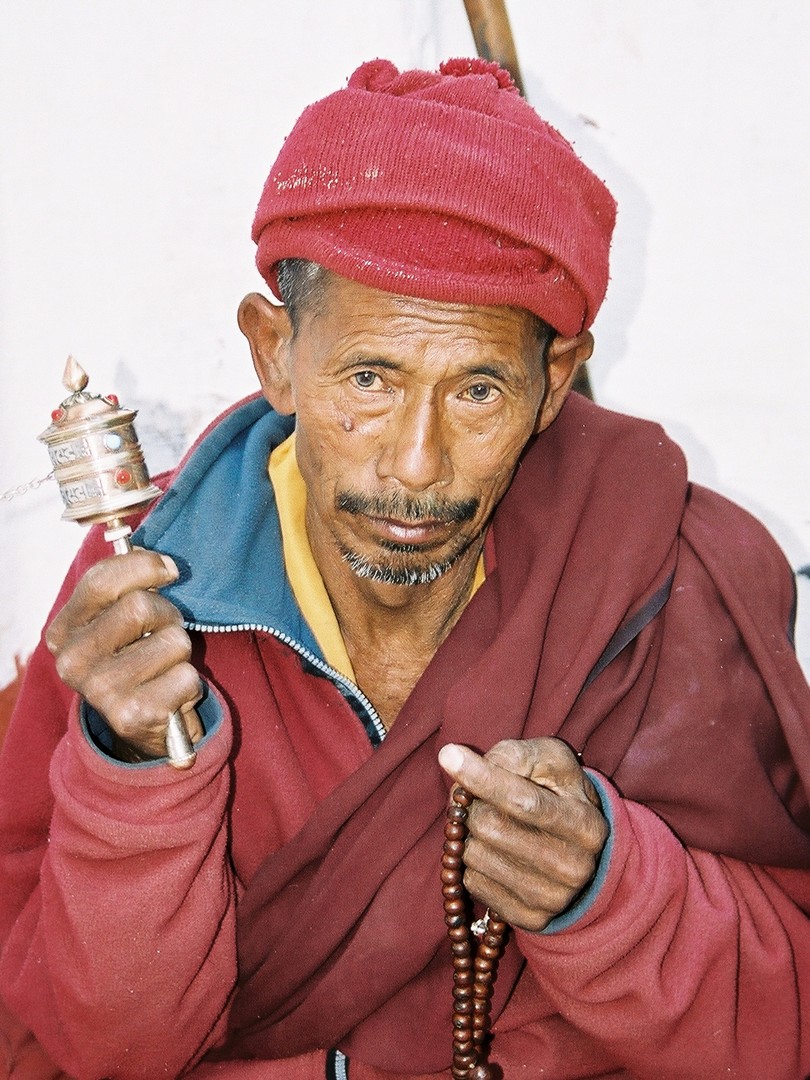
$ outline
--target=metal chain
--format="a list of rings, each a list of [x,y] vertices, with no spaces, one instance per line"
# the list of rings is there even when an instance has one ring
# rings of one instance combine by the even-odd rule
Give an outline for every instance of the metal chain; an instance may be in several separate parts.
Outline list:
[[[31,491],[38,489],[41,485],[54,478],[54,473],[53,471],[45,476],[17,486],[4,492],[0,493],[0,502],[8,502],[17,497],[26,494]]]

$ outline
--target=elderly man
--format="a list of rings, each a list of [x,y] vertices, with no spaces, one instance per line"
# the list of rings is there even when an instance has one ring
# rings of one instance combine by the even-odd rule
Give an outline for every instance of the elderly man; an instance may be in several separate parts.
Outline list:
[[[505,1078],[802,1078],[809,1072],[808,1013],[808,690],[791,649],[792,575],[762,527],[729,502],[688,483],[682,454],[657,426],[609,413],[568,392],[593,343],[588,329],[605,294],[614,200],[567,144],[519,97],[505,72],[481,61],[451,61],[432,74],[374,61],[355,71],[347,87],[304,111],[271,171],[253,224],[260,270],[283,307],[251,294],[238,312],[263,392],[222,416],[193,448],[137,531],[138,551],[111,560],[94,532],[77,558],[30,670],[2,758],[2,992],[7,1070],[10,1077],[284,1079],[490,1076],[487,1050]],[[198,755],[188,771],[170,769],[164,754],[167,713],[181,709]]]

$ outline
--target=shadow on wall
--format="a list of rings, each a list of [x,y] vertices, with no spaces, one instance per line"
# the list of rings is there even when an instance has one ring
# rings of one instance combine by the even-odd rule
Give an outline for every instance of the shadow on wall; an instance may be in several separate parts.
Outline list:
[[[594,326],[596,345],[594,357],[587,365],[596,401],[610,408],[621,408],[621,404],[601,402],[597,384],[604,383],[611,368],[619,364],[628,352],[628,336],[635,316],[641,305],[646,286],[648,239],[653,216],[649,196],[611,150],[617,134],[604,128],[600,117],[574,113],[552,95],[541,77],[533,69],[524,67],[527,98],[543,118],[560,132],[568,140],[585,163],[607,186],[616,200],[619,208],[611,249],[611,276],[605,301]]]

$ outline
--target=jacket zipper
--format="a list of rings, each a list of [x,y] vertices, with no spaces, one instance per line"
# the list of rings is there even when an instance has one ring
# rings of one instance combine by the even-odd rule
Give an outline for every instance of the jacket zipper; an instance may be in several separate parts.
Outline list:
[[[193,622],[184,622],[185,629],[205,633],[252,632],[263,632],[277,639],[289,647],[339,687],[345,696],[351,696],[357,701],[369,718],[378,744],[383,741],[387,732],[374,706],[358,686],[303,645],[283,632],[262,624],[248,623],[229,625],[208,624]]]

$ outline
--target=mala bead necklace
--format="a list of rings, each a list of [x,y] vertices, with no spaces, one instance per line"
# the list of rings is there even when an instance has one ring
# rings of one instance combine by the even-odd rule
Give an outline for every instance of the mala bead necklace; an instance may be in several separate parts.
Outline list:
[[[453,958],[453,1053],[452,1072],[453,1080],[495,1080],[496,1073],[487,1061],[491,996],[499,959],[502,954],[507,924],[489,909],[483,918],[468,926],[468,899],[463,883],[463,853],[467,832],[467,814],[474,797],[462,788],[456,787],[447,811],[441,875],[445,915]],[[473,936],[479,939],[474,945]]]

